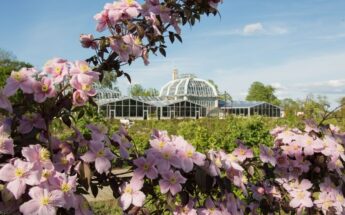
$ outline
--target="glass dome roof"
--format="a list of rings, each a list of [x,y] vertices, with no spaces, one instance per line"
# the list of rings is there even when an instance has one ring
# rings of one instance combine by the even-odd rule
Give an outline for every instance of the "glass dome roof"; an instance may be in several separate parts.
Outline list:
[[[217,92],[215,88],[211,83],[207,81],[202,79],[196,78],[196,76],[189,74],[183,74],[185,75],[181,75],[176,79],[169,82],[162,87],[160,91],[160,96],[163,97],[176,97],[183,96],[204,97],[216,97],[218,96]]]

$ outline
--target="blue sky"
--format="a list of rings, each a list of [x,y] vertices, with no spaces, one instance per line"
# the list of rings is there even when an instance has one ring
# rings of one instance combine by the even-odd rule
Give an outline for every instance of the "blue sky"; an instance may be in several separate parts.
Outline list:
[[[303,98],[310,93],[327,96],[334,106],[338,98],[345,96],[345,0],[225,0],[219,8],[222,17],[205,17],[194,27],[185,26],[182,33],[183,44],[176,43],[167,48],[167,58],[160,56],[151,56],[151,62],[149,66],[144,66],[141,60],[126,69],[131,75],[134,83],[139,83],[146,87],[154,87],[158,89],[171,79],[171,73],[174,68],[178,69],[180,73],[192,73],[201,78],[214,80],[218,84],[221,91],[227,90],[236,99],[244,99],[251,82],[258,81],[276,86],[278,98]],[[90,50],[81,48],[79,44],[79,34],[84,33],[93,33],[98,35],[95,30],[95,22],[92,17],[99,11],[107,1],[103,0],[94,1],[90,0],[53,0],[49,1],[37,0],[24,1],[20,0],[3,0],[0,10],[0,48],[11,51],[20,59],[31,63],[38,67],[42,66],[46,60],[55,57],[63,57],[71,60],[84,59],[92,54]],[[129,85],[125,79],[121,79],[118,84],[125,95]]]

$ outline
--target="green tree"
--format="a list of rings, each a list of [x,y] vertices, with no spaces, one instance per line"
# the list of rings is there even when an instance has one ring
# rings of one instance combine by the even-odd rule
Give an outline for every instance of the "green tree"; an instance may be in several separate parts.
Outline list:
[[[301,105],[299,101],[294,100],[290,98],[286,98],[282,100],[280,105],[283,109],[285,113],[285,116],[289,118],[292,117],[296,117],[297,112],[301,111]]]
[[[159,91],[157,89],[153,88],[147,88],[149,89],[145,90],[146,96],[158,96],[159,95]]]
[[[139,84],[133,84],[135,85],[131,86],[130,91],[130,95],[133,96],[157,96],[159,95],[159,91],[158,90],[154,88],[150,88],[146,89]]]
[[[248,94],[246,98],[247,101],[260,101],[267,102],[278,105],[280,103],[278,99],[274,94],[275,92],[275,88],[270,85],[264,85],[263,83],[259,82],[253,82],[249,89]]]
[[[115,72],[106,72],[108,73],[104,73],[104,76],[101,83],[101,86],[104,87],[112,89],[116,88],[115,87],[115,85],[117,80],[117,76]]]

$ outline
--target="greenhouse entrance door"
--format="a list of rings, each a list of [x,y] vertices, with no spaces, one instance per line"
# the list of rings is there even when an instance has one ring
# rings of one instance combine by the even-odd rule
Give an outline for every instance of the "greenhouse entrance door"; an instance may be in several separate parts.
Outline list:
[[[170,111],[170,118],[173,119],[175,118],[175,112],[174,111]]]
[[[195,115],[196,113],[195,118],[198,119],[200,118],[200,113],[201,112],[197,111],[196,111]]]
[[[147,120],[148,118],[148,110],[144,110],[143,113],[143,120]]]

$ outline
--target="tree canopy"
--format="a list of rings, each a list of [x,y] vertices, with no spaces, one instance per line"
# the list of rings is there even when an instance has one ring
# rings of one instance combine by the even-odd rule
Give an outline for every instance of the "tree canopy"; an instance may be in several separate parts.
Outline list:
[[[253,82],[249,89],[246,99],[248,101],[260,101],[267,102],[275,104],[279,104],[279,102],[278,98],[274,95],[275,91],[275,89],[273,86],[269,85],[264,85],[263,83],[259,82]]]
[[[157,96],[159,95],[159,91],[158,90],[154,88],[150,88],[146,89],[139,84],[135,84],[131,86],[130,91],[130,95],[133,96]]]

